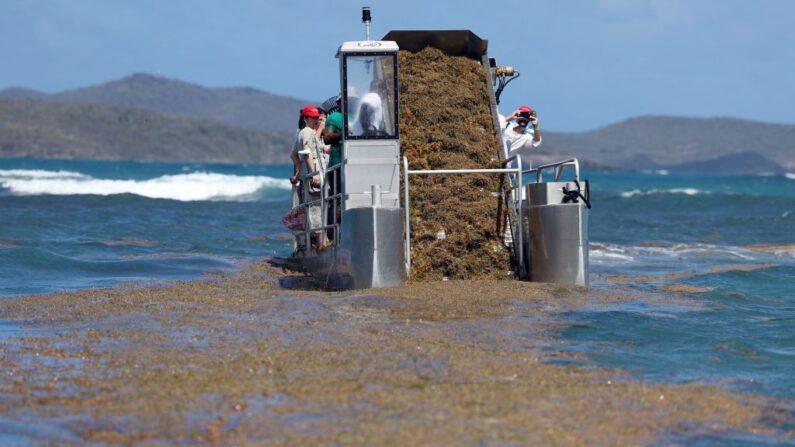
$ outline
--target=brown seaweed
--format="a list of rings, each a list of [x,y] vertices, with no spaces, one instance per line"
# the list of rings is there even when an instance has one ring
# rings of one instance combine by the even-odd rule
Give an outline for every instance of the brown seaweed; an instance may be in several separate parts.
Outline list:
[[[410,164],[410,169],[459,169],[500,167],[497,158],[500,144],[493,130],[489,106],[489,91],[482,66],[478,61],[464,57],[451,57],[431,47],[416,53],[401,51],[399,61],[401,116],[401,147]],[[469,279],[510,279],[510,256],[501,240],[504,217],[499,215],[500,176],[487,174],[477,175],[452,175],[412,176],[410,181],[412,248],[412,279],[423,280],[448,278]],[[443,231],[445,238],[436,237]]]

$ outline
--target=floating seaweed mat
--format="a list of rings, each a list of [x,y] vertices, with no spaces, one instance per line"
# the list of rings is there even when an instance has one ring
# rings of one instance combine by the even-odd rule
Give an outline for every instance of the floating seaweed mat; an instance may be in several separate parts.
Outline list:
[[[489,105],[489,92],[483,68],[478,61],[464,57],[450,57],[437,49],[429,47],[417,53],[401,51],[399,55],[401,151],[408,157],[410,169],[460,169],[501,167],[496,159],[500,144],[494,133]],[[410,214],[412,237],[412,279],[468,278],[477,279],[510,278],[510,255],[501,240],[501,231],[504,227],[499,195],[501,176],[496,174],[416,175],[410,177]]]

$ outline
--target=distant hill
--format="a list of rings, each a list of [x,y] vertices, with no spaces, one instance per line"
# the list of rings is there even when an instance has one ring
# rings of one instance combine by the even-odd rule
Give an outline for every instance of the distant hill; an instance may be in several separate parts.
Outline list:
[[[265,91],[246,87],[210,88],[200,85],[148,74],[135,74],[124,78],[93,86],[51,94],[20,88],[13,88],[0,91],[0,97],[44,99],[51,101],[70,103],[113,105],[140,108],[164,113],[188,115],[214,119],[239,127],[261,131],[293,133],[296,127],[299,110],[305,105],[312,102],[283,96],[274,95]]]
[[[20,98],[42,98],[48,96],[46,93],[26,88],[7,88],[9,89],[0,90],[0,98],[13,98],[11,99]]]
[[[69,104],[30,99],[0,99],[0,157],[87,158],[120,160],[284,163],[292,144],[292,137],[281,133],[269,133],[239,128],[205,118],[163,114],[146,110],[125,107],[89,104]]]
[[[642,116],[587,132],[573,133],[545,132],[541,153],[551,155],[573,155],[601,165],[627,169],[658,169],[695,170],[706,172],[747,172],[767,171],[795,170],[795,125],[772,124],[729,118],[689,118],[665,116]]]
[[[742,152],[721,156],[716,158],[703,161],[696,161],[666,166],[666,170],[674,172],[712,172],[736,174],[740,173],[757,172],[755,173],[765,172],[776,173],[781,171],[783,167],[756,153],[748,152]]]
[[[1,89],[0,98],[5,115],[0,115],[0,156],[48,154],[54,156],[63,151],[70,151],[64,156],[162,160],[176,153],[185,160],[267,161],[284,162],[296,125],[298,110],[309,101],[274,95],[264,91],[245,87],[213,88],[148,74],[136,74],[125,78],[94,86],[52,94],[21,88]],[[636,170],[651,169],[708,172],[795,172],[795,125],[763,123],[729,118],[693,118],[662,116],[642,116],[586,132],[567,133],[544,130],[544,141],[541,147],[526,154],[536,165],[574,155],[589,167]],[[134,130],[120,124],[125,118],[137,116]],[[7,102],[29,97],[30,102]],[[158,154],[157,146],[168,150]],[[145,137],[141,143],[136,139],[138,135]],[[97,119],[104,125],[93,126]],[[223,154],[223,147],[233,152]],[[138,153],[140,146],[148,149]]]

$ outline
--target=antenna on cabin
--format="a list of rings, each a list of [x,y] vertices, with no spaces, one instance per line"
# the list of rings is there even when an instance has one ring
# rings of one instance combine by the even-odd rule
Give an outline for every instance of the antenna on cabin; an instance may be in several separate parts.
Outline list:
[[[370,41],[371,18],[370,7],[365,5],[362,9],[362,21],[365,25],[366,41]]]

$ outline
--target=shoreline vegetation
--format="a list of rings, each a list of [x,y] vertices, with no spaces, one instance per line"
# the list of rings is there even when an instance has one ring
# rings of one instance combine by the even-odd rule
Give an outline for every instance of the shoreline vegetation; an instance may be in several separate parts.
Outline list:
[[[1,382],[3,420],[20,438],[42,443],[81,444],[85,442],[266,445],[412,445],[511,444],[534,445],[629,445],[714,436],[788,436],[771,427],[784,423],[788,415],[776,398],[739,393],[708,384],[666,385],[636,381],[622,371],[594,368],[562,351],[557,336],[567,325],[558,315],[585,306],[637,299],[637,292],[623,293],[618,289],[589,291],[557,285],[506,281],[430,281],[386,289],[339,292],[319,291],[306,276],[279,270],[266,263],[252,263],[239,272],[151,287],[132,286],[35,296],[3,298],[0,308],[3,341]],[[662,295],[648,300],[677,299]]]

